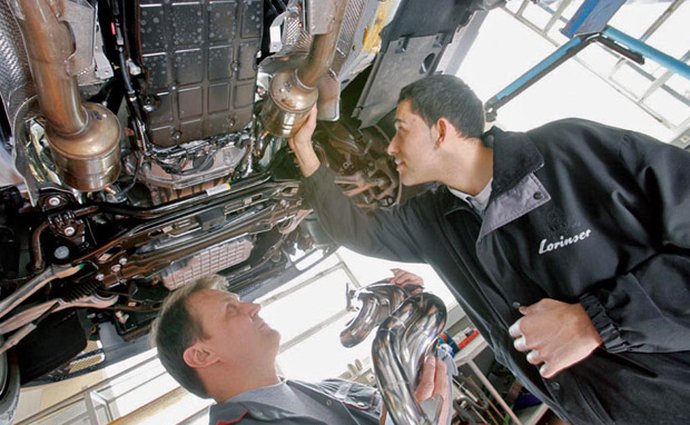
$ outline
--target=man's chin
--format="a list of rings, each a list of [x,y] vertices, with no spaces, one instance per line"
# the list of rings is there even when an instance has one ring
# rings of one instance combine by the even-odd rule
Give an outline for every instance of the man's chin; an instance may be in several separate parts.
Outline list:
[[[271,333],[273,334],[278,341],[279,342],[281,341],[282,337],[282,336],[279,331],[276,330],[271,328],[270,330],[272,331]]]
[[[418,184],[420,183],[416,181],[412,178],[408,176],[405,176],[401,175],[400,178],[400,180],[403,186],[414,186]]]

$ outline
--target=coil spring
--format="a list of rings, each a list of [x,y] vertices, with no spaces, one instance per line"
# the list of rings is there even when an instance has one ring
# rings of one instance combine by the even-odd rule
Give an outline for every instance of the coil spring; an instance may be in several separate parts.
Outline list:
[[[66,294],[60,297],[65,301],[69,302],[73,301],[79,298],[87,296],[93,294],[95,290],[101,286],[101,282],[94,280],[88,280],[86,281],[77,283],[67,288]]]

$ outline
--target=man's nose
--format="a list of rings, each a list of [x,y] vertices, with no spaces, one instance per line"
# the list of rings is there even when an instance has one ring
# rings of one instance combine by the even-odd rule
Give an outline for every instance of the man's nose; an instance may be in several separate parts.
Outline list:
[[[254,315],[258,314],[258,313],[261,309],[262,308],[260,304],[256,303],[251,303],[252,313]]]
[[[248,314],[253,317],[254,316],[261,310],[261,305],[257,303],[256,303],[248,302],[250,303],[245,303],[245,308]]]
[[[391,156],[394,156],[396,152],[397,154],[398,149],[397,144],[397,132],[391,140],[386,150],[387,154]]]

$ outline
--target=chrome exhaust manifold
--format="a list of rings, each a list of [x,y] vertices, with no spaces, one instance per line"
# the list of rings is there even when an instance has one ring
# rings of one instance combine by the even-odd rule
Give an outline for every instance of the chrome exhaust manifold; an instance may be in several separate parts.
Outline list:
[[[441,404],[436,405],[435,412],[427,413],[414,397],[414,390],[418,376],[425,358],[435,351],[439,335],[445,327],[447,313],[443,301],[435,295],[423,292],[409,297],[406,291],[394,285],[388,284],[373,284],[348,294],[348,305],[354,300],[361,302],[358,316],[350,322],[341,334],[341,343],[347,347],[351,347],[364,340],[374,327],[379,326],[372,347],[371,357],[376,378],[389,415],[396,425],[429,425],[438,423]]]

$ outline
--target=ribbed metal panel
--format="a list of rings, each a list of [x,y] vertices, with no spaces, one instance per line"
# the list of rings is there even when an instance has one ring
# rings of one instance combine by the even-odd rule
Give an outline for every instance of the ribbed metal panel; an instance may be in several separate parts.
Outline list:
[[[343,22],[336,53],[332,67],[338,73],[347,58],[347,56],[351,54],[351,48],[354,44],[354,38],[358,28],[361,14],[368,0],[351,0],[349,2]]]
[[[30,71],[20,31],[9,5],[9,0],[0,0],[0,93],[5,109],[8,113],[11,123],[13,123],[19,106],[27,100],[34,92]]]
[[[353,53],[351,49],[354,44],[354,40],[359,26],[362,12],[367,4],[370,0],[350,0],[348,4],[343,22],[335,56],[331,68],[338,74],[343,65],[351,54]],[[285,22],[285,33],[283,39],[284,51],[297,52],[308,52],[312,42],[312,37],[302,26],[297,16],[287,18]]]
[[[248,259],[253,248],[253,244],[249,238],[241,239],[220,244],[201,251],[192,257],[163,271],[161,275],[163,283],[168,289],[173,290],[190,283],[209,274],[214,273],[242,262]]]

